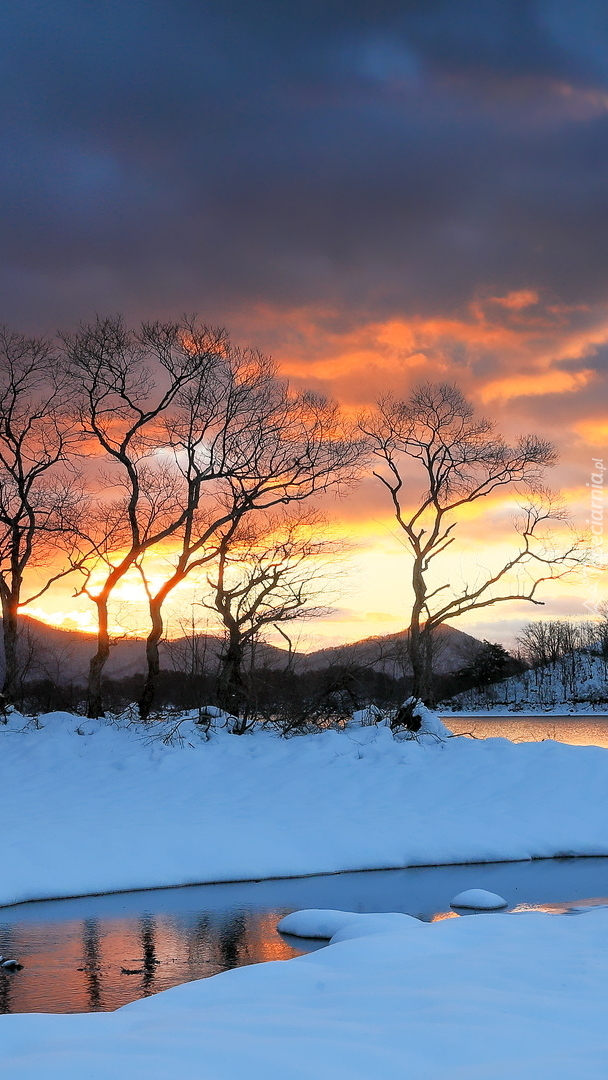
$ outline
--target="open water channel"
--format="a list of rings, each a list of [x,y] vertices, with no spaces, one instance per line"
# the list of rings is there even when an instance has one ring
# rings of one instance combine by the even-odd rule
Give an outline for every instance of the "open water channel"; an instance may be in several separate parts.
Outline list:
[[[76,1012],[113,1010],[130,1001],[237,966],[289,958],[322,944],[282,937],[275,928],[280,917],[297,908],[329,908],[365,912],[400,911],[428,921],[451,916],[450,899],[464,889],[483,888],[503,895],[512,911],[533,907],[563,913],[592,904],[608,904],[608,857],[451,866],[340,874],[297,879],[199,886],[26,904],[0,909],[0,954],[18,960],[24,967],[12,973],[0,970],[0,1012]]]
[[[323,945],[284,937],[277,932],[276,925],[285,914],[301,908],[328,908],[362,912],[403,912],[427,921],[456,916],[449,908],[451,897],[467,888],[483,888],[505,897],[512,912],[529,908],[565,913],[608,902],[608,857],[415,868],[329,875],[297,879],[221,884],[32,903],[0,908],[0,954],[22,964],[22,971],[0,971],[0,1012],[76,1012],[113,1010],[133,1000],[234,967],[271,960],[287,959]],[[608,717],[511,716],[444,717],[454,733],[472,733],[476,738],[503,737],[522,742],[551,738],[570,743],[608,747]]]

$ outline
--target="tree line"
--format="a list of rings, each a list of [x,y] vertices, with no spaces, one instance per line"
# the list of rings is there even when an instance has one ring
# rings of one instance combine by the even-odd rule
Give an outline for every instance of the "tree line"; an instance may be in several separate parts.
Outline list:
[[[102,318],[52,339],[34,338],[4,328],[0,332],[0,581],[5,659],[4,699],[15,701],[18,679],[18,615],[63,577],[72,577],[75,594],[87,597],[96,613],[96,648],[90,660],[86,712],[91,717],[103,715],[103,676],[112,640],[110,604],[122,582],[137,574],[149,609],[145,675],[137,706],[143,721],[150,717],[160,678],[159,644],[165,632],[165,603],[192,574],[206,583],[201,603],[212,609],[225,630],[225,643],[216,693],[219,703],[238,717],[247,709],[247,688],[242,669],[247,649],[273,626],[292,645],[283,625],[293,619],[322,614],[326,570],[343,545],[328,535],[316,501],[325,491],[345,492],[371,471],[387,493],[408,556],[412,603],[407,617],[414,696],[433,701],[433,646],[438,627],[462,614],[514,598],[536,604],[542,582],[572,573],[585,558],[580,537],[557,540],[548,526],[564,521],[563,510],[542,484],[545,471],[556,462],[554,446],[530,434],[509,445],[453,384],[424,384],[402,399],[386,395],[356,420],[347,419],[333,400],[291,387],[268,355],[235,346],[225,329],[208,326],[193,317],[129,328],[120,317]],[[453,547],[463,509],[503,489],[523,493],[512,555],[501,566],[476,572],[474,580],[456,583],[441,557]],[[39,584],[26,593],[34,569]]]
[[[518,708],[530,703],[549,706],[580,701],[604,705],[608,699],[608,605],[600,603],[597,618],[582,618],[542,619],[527,623],[516,637],[516,655],[510,656],[497,645],[483,651],[469,668],[460,673],[463,678],[471,677],[467,686],[457,687],[459,706],[478,707],[495,703]]]

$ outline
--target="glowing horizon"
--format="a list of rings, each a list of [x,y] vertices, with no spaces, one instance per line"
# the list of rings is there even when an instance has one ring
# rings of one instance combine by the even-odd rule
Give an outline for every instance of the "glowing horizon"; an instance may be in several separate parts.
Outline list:
[[[226,326],[235,344],[272,354],[291,383],[337,399],[350,417],[385,391],[404,396],[420,380],[456,382],[509,440],[529,431],[558,443],[562,459],[547,481],[562,491],[576,529],[591,520],[587,485],[593,458],[608,459],[607,387],[608,321],[604,176],[607,164],[608,70],[600,58],[606,29],[599,9],[567,10],[567,5],[461,4],[311,5],[209,3],[149,9],[146,20],[133,20],[126,5],[112,5],[100,35],[94,4],[74,17],[69,4],[54,11],[53,32],[14,4],[3,29],[12,55],[9,100],[17,102],[3,136],[7,168],[0,177],[4,206],[0,321],[28,333],[54,333],[120,310],[129,325],[197,312],[208,326]],[[344,502],[323,501],[346,540],[355,538],[359,561],[338,613],[305,632],[329,641],[407,624],[409,567],[393,535],[389,508],[379,487],[367,480]],[[583,614],[590,591],[606,596],[605,574],[547,593],[547,608],[489,609],[478,621],[458,623],[507,641],[520,622],[536,616]],[[465,552],[490,560],[507,550],[510,504],[504,501],[467,516]],[[65,625],[92,626],[91,607],[65,582],[36,605],[43,617]],[[127,602],[139,627],[145,624],[135,590]],[[179,593],[172,621],[191,594]]]

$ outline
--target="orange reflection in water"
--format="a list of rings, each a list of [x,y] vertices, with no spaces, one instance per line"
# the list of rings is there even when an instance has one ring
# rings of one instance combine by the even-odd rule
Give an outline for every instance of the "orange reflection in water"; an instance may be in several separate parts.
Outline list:
[[[114,917],[92,917],[53,922],[43,921],[0,922],[0,952],[23,963],[23,970],[11,973],[0,970],[0,1012],[78,1012],[114,1010],[130,1001],[238,966],[263,962],[285,960],[310,950],[310,942],[291,943],[276,932],[277,923],[291,908],[259,911],[243,910],[189,912],[181,915],[140,913]],[[519,904],[514,912],[539,911],[560,914],[586,907],[608,903],[608,898],[600,898],[539,904]],[[456,911],[436,911],[427,921],[435,922],[462,917]]]
[[[303,951],[289,945],[276,932],[277,923],[285,911],[259,913],[197,914],[181,920],[165,915],[141,915],[134,918],[98,919],[94,918],[53,923],[26,922],[0,926],[0,950],[24,965],[20,972],[0,972],[0,1012],[76,1012],[113,1010],[131,1001],[191,980],[199,979],[236,966],[291,958]]]
[[[566,914],[573,913],[593,907],[602,906],[608,906],[608,897],[597,897],[599,898],[548,903],[528,904],[523,903],[511,908],[506,912],[502,909],[493,912],[471,909],[469,914],[481,913],[486,914],[514,914],[534,911],[552,914]],[[428,921],[435,922],[461,917],[461,913],[453,911],[435,913]]]

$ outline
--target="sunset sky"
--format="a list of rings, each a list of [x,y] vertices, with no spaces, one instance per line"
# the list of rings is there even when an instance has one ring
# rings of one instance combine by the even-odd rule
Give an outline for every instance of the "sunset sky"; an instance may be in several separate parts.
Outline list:
[[[549,482],[560,489],[577,527],[586,525],[592,458],[608,457],[606,362],[608,346],[608,6],[601,0],[385,0],[210,0],[23,0],[5,9],[2,35],[0,319],[18,330],[47,333],[99,314],[122,312],[132,321],[197,311],[206,322],[226,325],[235,340],[272,353],[293,382],[335,396],[350,410],[366,405],[382,390],[404,394],[419,380],[454,380],[508,436],[530,431],[556,440],[562,459]],[[327,506],[354,544],[351,579],[332,616],[307,632],[317,644],[397,631],[407,623],[407,557],[398,540],[383,491],[370,479],[350,499]],[[527,617],[584,614],[589,582],[548,589],[545,609],[511,604],[457,624],[480,636],[507,642]],[[455,562],[451,572],[489,565],[509,548],[512,506],[495,501],[467,521],[464,563]],[[92,611],[66,587],[37,605],[32,614],[92,628]],[[191,583],[179,599],[182,610],[197,597]]]

